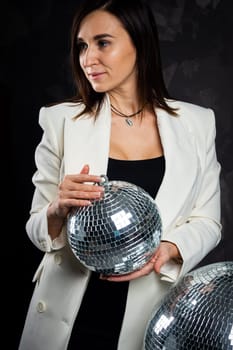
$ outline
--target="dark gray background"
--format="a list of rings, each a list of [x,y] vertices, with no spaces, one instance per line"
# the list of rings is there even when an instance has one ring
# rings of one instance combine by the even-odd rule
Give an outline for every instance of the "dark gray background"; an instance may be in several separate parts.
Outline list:
[[[11,335],[6,338],[9,349],[16,349],[33,287],[31,281],[35,269],[42,255],[30,242],[25,231],[25,223],[28,217],[33,190],[31,178],[35,169],[34,160],[35,148],[41,137],[41,131],[38,125],[38,109],[45,104],[57,101],[73,94],[73,86],[70,73],[69,60],[69,43],[71,20],[78,1],[68,1],[43,0],[39,1],[1,1],[1,56],[0,76],[2,128],[1,147],[4,164],[2,172],[2,192],[7,190],[7,200],[2,203],[5,209],[2,221],[6,223],[7,229],[1,231],[5,241],[2,248],[3,289],[6,293],[4,304],[6,311],[4,318],[6,329]],[[233,0],[156,0],[150,1],[155,11],[158,24],[164,72],[169,91],[175,98],[209,107],[215,111],[217,131],[216,143],[218,158],[222,166],[221,179],[223,239],[217,248],[209,254],[201,264],[227,260],[233,260],[233,237],[232,233],[233,219],[233,121]]]

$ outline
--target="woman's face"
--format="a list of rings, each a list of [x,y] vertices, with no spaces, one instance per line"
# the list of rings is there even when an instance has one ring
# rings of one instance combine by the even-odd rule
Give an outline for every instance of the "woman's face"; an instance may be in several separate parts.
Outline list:
[[[127,89],[127,91],[136,87],[136,50],[129,35],[120,22],[116,17],[105,11],[101,10],[96,10],[85,17],[81,23],[80,30],[78,34],[79,58],[81,67],[86,77],[96,92],[109,92]]]

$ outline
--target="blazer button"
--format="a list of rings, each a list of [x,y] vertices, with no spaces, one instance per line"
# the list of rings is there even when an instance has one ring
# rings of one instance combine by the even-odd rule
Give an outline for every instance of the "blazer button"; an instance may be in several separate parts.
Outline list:
[[[46,250],[47,246],[47,244],[46,240],[41,240],[40,243],[41,248],[44,250]]]
[[[46,309],[46,303],[43,301],[39,301],[37,305],[37,311],[40,313],[44,312]]]
[[[60,265],[62,262],[62,255],[60,254],[55,254],[54,257],[55,264]]]

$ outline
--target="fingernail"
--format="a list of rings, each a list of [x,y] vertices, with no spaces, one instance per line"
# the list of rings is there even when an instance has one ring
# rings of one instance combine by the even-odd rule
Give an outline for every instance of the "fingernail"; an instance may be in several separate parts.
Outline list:
[[[99,277],[101,280],[107,280],[109,278],[106,276],[101,274]]]

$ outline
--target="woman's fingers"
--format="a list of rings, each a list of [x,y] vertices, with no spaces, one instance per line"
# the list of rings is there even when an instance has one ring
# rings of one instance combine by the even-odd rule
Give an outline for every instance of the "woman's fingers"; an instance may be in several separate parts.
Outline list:
[[[81,170],[80,174],[88,174],[89,172],[89,165],[87,164],[85,164]]]
[[[89,175],[89,166],[85,164],[82,169],[80,174],[66,175],[62,181],[59,186],[59,198],[61,202],[61,205],[68,206],[73,206],[86,205],[90,204],[88,201],[101,198],[104,191],[104,187],[97,184],[103,179],[99,176],[93,175]]]
[[[144,265],[141,269],[128,274],[118,276],[110,275],[112,276],[107,276],[101,275],[100,278],[105,280],[117,282],[129,281],[143,276],[147,275],[153,271],[154,267],[154,258],[152,258],[149,262]]]
[[[171,259],[174,259],[178,255],[177,251],[178,251],[176,246],[173,243],[165,241],[162,241],[152,257],[148,263],[139,270],[136,271],[131,273],[119,276],[102,276],[99,278],[104,279],[110,281],[119,282],[128,281],[147,275],[153,271],[159,274],[162,266]]]
[[[66,187],[71,189],[76,187],[77,186],[82,185],[82,186],[86,185],[89,186],[93,186],[102,181],[102,179],[101,177],[96,175],[82,174],[75,174],[73,175],[66,175],[61,183],[59,187],[62,188]]]

